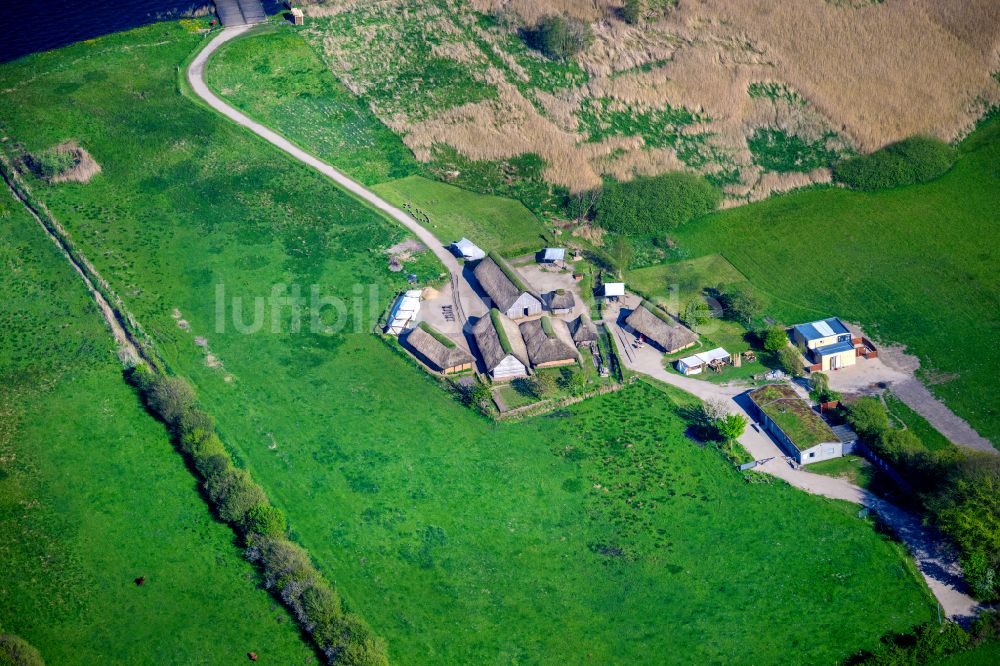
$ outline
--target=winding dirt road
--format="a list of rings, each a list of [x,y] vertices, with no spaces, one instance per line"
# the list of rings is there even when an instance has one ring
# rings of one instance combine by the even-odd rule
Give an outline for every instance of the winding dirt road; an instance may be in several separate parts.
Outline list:
[[[432,251],[454,278],[451,282],[458,288],[452,292],[458,312],[478,313],[482,308],[476,307],[479,300],[474,290],[463,277],[462,265],[440,240],[405,212],[386,201],[364,186],[325,162],[301,149],[279,134],[245,115],[222,100],[211,91],[204,80],[205,65],[214,52],[225,43],[240,36],[254,27],[250,25],[244,25],[224,29],[216,35],[202,51],[198,53],[187,70],[187,79],[194,92],[212,108],[270,143],[297,160],[311,167],[332,180],[343,189],[391,217],[409,230]]]
[[[944,545],[945,541],[923,526],[918,518],[843,480],[790,468],[773,439],[749,427],[739,442],[758,460],[773,457],[772,461],[755,468],[784,480],[794,486],[810,493],[863,505],[876,511],[907,545],[928,585],[950,618],[968,618],[974,616],[979,604],[964,592],[964,580],[955,555]],[[195,93],[215,110],[254,133],[299,161],[315,169],[358,198],[388,215],[414,233],[439,259],[452,275],[453,293],[459,311],[479,312],[482,308],[474,289],[463,276],[462,265],[433,234],[408,215],[335,168],[296,146],[280,135],[232,107],[215,95],[204,82],[205,65],[213,53],[225,43],[247,32],[251,25],[222,29],[193,60],[187,71],[187,79]],[[613,321],[608,323],[619,336],[622,356],[629,368],[682,389],[704,400],[724,400],[731,410],[748,416],[738,397],[743,389],[720,386],[666,372],[662,365],[662,357],[650,348],[636,350],[628,349],[626,334]]]

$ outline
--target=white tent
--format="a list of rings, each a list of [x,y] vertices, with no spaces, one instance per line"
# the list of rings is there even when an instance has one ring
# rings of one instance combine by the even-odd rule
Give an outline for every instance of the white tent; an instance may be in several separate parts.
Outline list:
[[[621,297],[625,295],[625,283],[621,282],[613,282],[603,284],[604,290],[604,297]]]
[[[486,255],[485,251],[480,248],[465,237],[452,243],[452,247],[456,254],[467,260],[478,260],[483,259]]]
[[[730,358],[730,354],[724,349],[720,347],[709,351],[703,352],[677,360],[677,370],[685,375],[689,375],[698,374],[703,371],[705,367],[714,361],[727,360]]]
[[[385,331],[386,333],[398,336],[405,330],[407,326],[416,316],[420,309],[421,290],[417,289],[413,289],[400,294],[393,306],[389,316]]]

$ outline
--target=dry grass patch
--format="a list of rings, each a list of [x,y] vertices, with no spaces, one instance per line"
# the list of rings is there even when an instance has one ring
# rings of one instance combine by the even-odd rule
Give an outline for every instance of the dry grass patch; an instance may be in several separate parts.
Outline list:
[[[356,93],[364,96],[383,121],[401,135],[420,160],[433,161],[435,144],[445,144],[471,160],[503,160],[532,152],[546,160],[546,182],[575,192],[598,185],[603,174],[622,179],[680,169],[697,170],[723,184],[732,203],[754,200],[788,188],[830,179],[812,163],[785,162],[788,174],[772,160],[756,160],[747,141],[763,129],[805,144],[825,145],[832,156],[871,150],[914,133],[931,133],[949,141],[963,136],[990,105],[1000,103],[1000,87],[991,75],[1000,61],[1000,4],[990,0],[944,3],[933,0],[887,0],[881,3],[836,3],[817,0],[788,0],[778,7],[768,0],[685,0],[672,9],[651,13],[637,26],[620,20],[621,0],[441,0],[434,5],[410,0],[340,1],[309,9],[314,16],[331,18],[315,22],[306,32],[321,47],[332,70]],[[591,23],[595,39],[572,63],[544,61],[524,49],[513,33],[549,14],[571,15]],[[434,59],[460,64],[466,82]],[[686,122],[669,120],[669,113],[691,112]],[[413,44],[430,43],[424,54]],[[378,92],[395,85],[392,95]]]

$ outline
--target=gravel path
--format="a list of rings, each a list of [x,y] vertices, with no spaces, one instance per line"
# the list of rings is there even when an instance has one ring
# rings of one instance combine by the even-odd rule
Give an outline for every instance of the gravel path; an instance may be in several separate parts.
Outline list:
[[[225,43],[247,32],[253,26],[238,26],[222,30],[195,58],[187,70],[187,79],[195,93],[215,110],[264,139],[299,161],[315,169],[358,198],[388,215],[408,229],[433,252],[450,273],[459,278],[454,281],[460,289],[453,292],[457,311],[475,314],[484,308],[477,306],[479,299],[471,285],[463,277],[462,265],[438,238],[402,210],[392,205],[356,181],[333,167],[296,146],[285,138],[230,106],[211,91],[204,80],[205,64],[214,52]]]
[[[773,439],[749,427],[740,442],[756,459],[775,458],[756,469],[783,479],[792,485],[811,493],[865,505],[875,510],[906,544],[916,559],[928,585],[950,618],[967,618],[975,614],[979,604],[963,592],[964,580],[954,555],[941,546],[943,541],[921,524],[918,518],[845,481],[789,468]],[[247,31],[249,25],[224,29],[195,57],[187,72],[188,80],[195,93],[213,108],[305,164],[317,170],[359,198],[390,216],[412,232],[433,251],[452,275],[459,288],[456,292],[456,307],[461,311],[469,307],[475,312],[481,309],[474,289],[463,276],[462,266],[435,236],[403,211],[385,201],[359,183],[228,105],[212,93],[204,81],[204,67],[209,57],[223,44]],[[631,349],[624,343],[632,338],[613,321],[609,325],[621,349],[623,360],[629,368],[685,390],[704,400],[722,400],[734,411],[748,415],[738,396],[744,389],[719,385],[670,373],[663,368],[661,355],[647,345],[644,349]]]
[[[904,510],[843,479],[811,473],[802,468],[794,469],[787,462],[784,454],[770,436],[753,427],[748,427],[739,441],[755,460],[772,459],[754,470],[767,473],[783,480],[795,487],[812,494],[862,505],[876,512],[906,546],[915,559],[918,567],[928,586],[949,618],[964,620],[974,617],[980,608],[979,603],[968,594],[958,557],[946,539],[936,531],[923,525],[919,516]],[[663,368],[663,355],[648,345],[638,349],[630,347],[634,337],[612,319],[605,319],[619,348],[623,363],[630,369],[686,391],[703,400],[722,402],[734,413],[742,414],[753,423],[745,388],[721,385],[672,373]]]

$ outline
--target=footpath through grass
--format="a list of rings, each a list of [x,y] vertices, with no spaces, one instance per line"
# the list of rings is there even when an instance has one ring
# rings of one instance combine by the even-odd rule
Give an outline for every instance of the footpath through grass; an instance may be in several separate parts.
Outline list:
[[[418,162],[399,137],[381,123],[362,98],[354,96],[332,73],[294,28],[287,26],[266,26],[222,46],[206,66],[206,79],[213,90],[228,102],[292,140],[296,144],[367,185],[386,200],[405,209],[446,244],[465,235],[485,249],[494,249],[510,255],[538,249],[543,242],[539,237],[545,230],[536,216],[517,200],[474,192],[428,178],[428,168]]]
[[[903,343],[922,360],[921,376],[954,411],[995,444],[1000,444],[1000,388],[995,373],[1000,364],[1000,283],[996,273],[1000,249],[1000,118],[994,118],[961,143],[959,160],[949,173],[934,182],[874,193],[827,189],[795,193],[712,215],[678,229],[675,240],[693,255],[721,253],[757,287],[774,297],[769,313],[787,324],[832,315],[860,323],[866,331],[884,342]]]
[[[33,185],[92,261],[122,294],[177,371],[195,382],[205,408],[218,418],[223,439],[288,515],[291,529],[346,599],[387,640],[393,663],[733,662],[782,663],[790,653],[805,662],[833,662],[874,643],[881,634],[932,619],[932,603],[902,551],[858,518],[855,507],[806,495],[782,484],[747,484],[715,450],[700,448],[684,436],[686,425],[670,397],[643,384],[523,423],[495,424],[473,414],[371,334],[367,326],[405,280],[387,270],[380,248],[403,235],[321,177],[176,92],[177,68],[201,39],[172,24],[161,24],[0,68],[0,103],[5,129],[33,151],[73,136],[102,164],[103,172],[87,185]],[[310,329],[314,312],[322,325],[335,325],[336,307],[305,304],[297,332],[291,308],[280,300],[274,326],[268,298],[277,284],[281,296],[299,290],[346,298],[346,326],[331,334]],[[264,298],[262,325],[250,333],[254,297]]]
[[[275,663],[304,664],[313,658],[288,614],[256,582],[256,575],[232,541],[231,530],[213,519],[181,457],[175,453],[161,424],[149,417],[122,378],[109,333],[78,276],[5,187],[0,192],[0,279],[0,443],[0,624],[35,644],[49,664],[162,663],[208,664],[237,663],[250,650]],[[141,575],[147,579],[141,588],[132,581]]]
[[[418,173],[421,167],[403,142],[371,112],[364,100],[354,95],[331,73],[305,41],[289,26],[265,26],[244,37],[228,42],[217,51],[206,70],[206,81],[215,92],[245,112],[364,184],[369,185]]]

